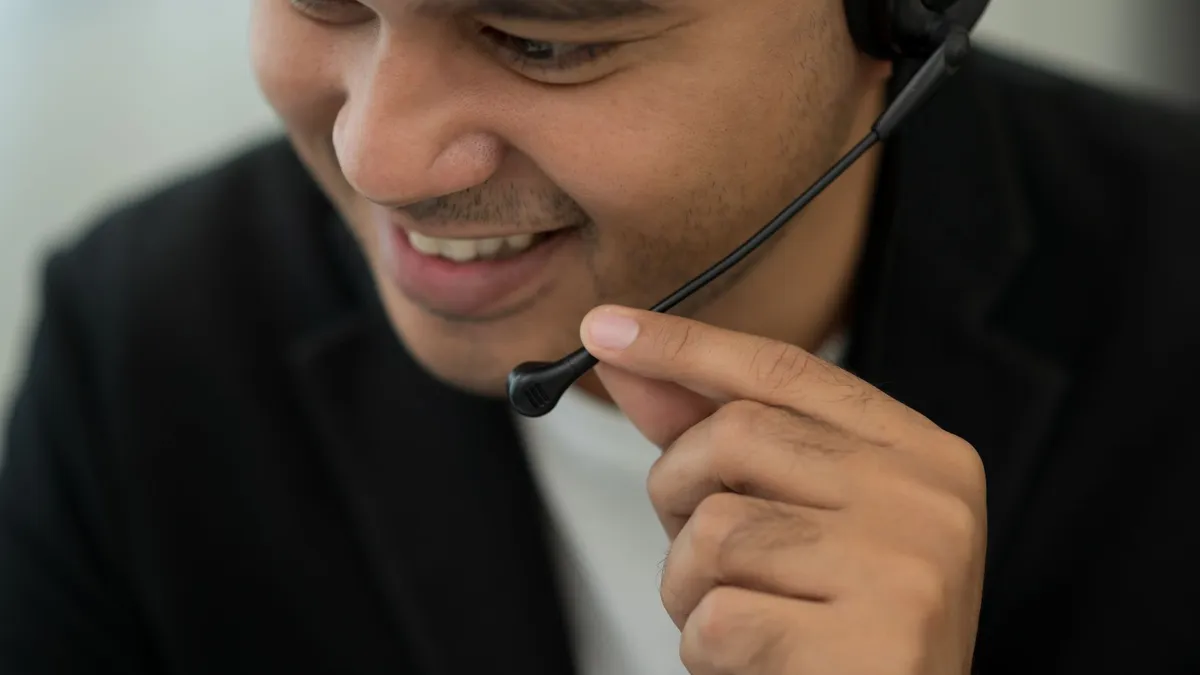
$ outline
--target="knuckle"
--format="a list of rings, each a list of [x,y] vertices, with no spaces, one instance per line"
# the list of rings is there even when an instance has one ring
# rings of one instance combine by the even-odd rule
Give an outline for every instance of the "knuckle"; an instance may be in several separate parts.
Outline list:
[[[981,493],[986,490],[987,477],[985,465],[981,456],[975,448],[964,440],[959,439],[960,449],[958,453],[963,459],[963,473],[969,490],[973,493]]]
[[[756,594],[733,587],[719,586],[707,592],[685,626],[681,648],[682,664],[691,672],[719,672],[723,673],[762,672],[788,672],[789,644],[787,626],[769,618]]]
[[[808,546],[820,539],[821,533],[819,526],[785,511],[778,505],[730,493],[718,493],[703,501],[689,523],[692,554],[698,566],[717,583],[726,583],[738,585],[759,583],[765,574],[770,574],[768,565],[764,565],[764,556],[772,552],[785,551],[798,545]]]
[[[651,502],[657,508],[668,503],[675,490],[673,481],[667,466],[667,455],[663,454],[653,463],[648,473],[646,481],[646,489]]]
[[[921,537],[923,551],[943,570],[960,570],[971,569],[981,558],[986,548],[986,525],[983,517],[970,503],[959,496],[948,492],[927,492],[923,496],[920,508],[926,533]]]
[[[710,439],[716,448],[734,450],[745,446],[758,427],[771,410],[769,406],[749,400],[737,400],[724,405],[715,412],[710,419]]]
[[[956,497],[951,497],[944,500],[941,509],[941,520],[946,531],[948,540],[962,547],[964,555],[969,548],[979,537],[981,530],[981,520],[972,506],[963,500]]]
[[[741,635],[753,617],[753,608],[749,607],[746,595],[731,587],[718,586],[706,594],[690,617],[687,625],[693,637],[692,658],[719,670],[736,670],[745,664],[745,648],[739,644]]]
[[[739,497],[731,493],[718,493],[705,498],[697,507],[689,521],[692,538],[697,554],[712,561],[714,565],[720,560],[722,552],[726,547],[729,540],[739,525],[742,510]]]
[[[710,459],[712,472],[733,492],[745,492],[749,489],[747,471],[751,463],[749,455],[760,450],[763,446],[759,440],[765,416],[770,414],[771,408],[756,402],[740,400],[725,405],[712,416],[710,430]]]
[[[986,467],[980,454],[970,443],[959,437],[951,435],[942,442],[946,444],[948,458],[947,465],[951,472],[956,490],[963,496],[967,504],[973,505],[980,510],[985,510],[987,483]]]

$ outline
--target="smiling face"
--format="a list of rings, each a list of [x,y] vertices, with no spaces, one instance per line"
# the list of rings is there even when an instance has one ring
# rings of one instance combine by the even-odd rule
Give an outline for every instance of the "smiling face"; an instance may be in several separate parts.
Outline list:
[[[874,121],[888,69],[856,53],[837,0],[258,0],[252,33],[256,71],[264,94],[283,120],[297,150],[351,228],[372,267],[387,312],[409,350],[435,376],[472,391],[499,396],[508,370],[524,360],[555,360],[578,347],[578,322],[601,302],[648,307],[729,252],[817,178]],[[864,229],[873,173],[869,160],[845,175],[762,253],[685,310],[710,323],[799,342],[816,339],[836,315]]]

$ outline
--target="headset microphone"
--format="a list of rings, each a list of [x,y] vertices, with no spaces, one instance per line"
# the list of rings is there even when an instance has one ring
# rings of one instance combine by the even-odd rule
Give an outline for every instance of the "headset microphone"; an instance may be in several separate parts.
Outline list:
[[[878,119],[869,134],[844,156],[820,179],[752,237],[730,254],[653,307],[651,311],[665,313],[731,269],[769,239],[877,143],[888,138],[935,90],[939,84],[956,71],[970,52],[970,32],[960,25],[950,28],[942,42]],[[598,360],[582,348],[554,363],[533,362],[519,365],[508,375],[508,395],[511,407],[526,417],[540,417],[552,411],[561,397],[574,382],[596,364]]]

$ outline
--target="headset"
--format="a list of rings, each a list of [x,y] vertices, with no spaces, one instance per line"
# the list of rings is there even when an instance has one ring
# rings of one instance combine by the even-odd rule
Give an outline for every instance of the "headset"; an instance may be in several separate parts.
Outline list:
[[[865,138],[844,156],[822,177],[754,235],[727,256],[653,307],[651,311],[665,313],[732,268],[769,239],[877,143],[887,139],[946,79],[957,71],[970,53],[970,33],[985,11],[989,0],[845,0],[845,11],[851,35],[861,51],[875,58],[901,63],[923,62],[914,75],[893,99]],[[519,365],[508,376],[508,396],[511,407],[525,417],[541,417],[552,411],[568,388],[597,363],[595,357],[582,348],[554,363],[532,362]]]

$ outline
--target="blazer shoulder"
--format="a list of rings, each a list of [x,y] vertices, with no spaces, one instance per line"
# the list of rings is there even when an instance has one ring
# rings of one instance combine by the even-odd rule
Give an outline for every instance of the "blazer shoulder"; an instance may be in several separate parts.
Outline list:
[[[259,339],[284,338],[302,324],[314,305],[294,296],[330,282],[332,272],[328,241],[336,220],[332,209],[286,141],[272,141],[250,148],[114,208],[85,227],[76,239],[53,251],[46,265],[46,303],[66,303],[79,315],[85,338],[115,345],[158,340],[164,345],[212,338],[218,333],[254,333]]]
[[[983,53],[978,60],[973,82],[985,116],[1009,146],[1010,159],[1017,163],[1021,172],[1038,182],[1030,186],[1034,194],[1045,202],[1057,201],[1098,224],[1134,216],[1168,206],[1181,216],[1197,214],[1191,192],[1200,174],[1200,108],[1104,86],[992,53]]]
[[[989,105],[991,116],[1010,125],[1013,131],[1024,134],[1027,140],[1049,142],[1052,149],[1062,147],[1052,139],[1074,144],[1080,151],[1085,145],[1093,148],[1088,158],[1107,152],[1111,158],[1150,168],[1165,164],[1193,171],[1200,170],[1200,108],[1193,104],[1156,97],[1136,91],[1102,84],[998,52],[982,51],[973,63],[975,86]],[[1038,155],[1043,148],[1035,146],[1023,146],[1025,152]],[[1117,167],[1101,165],[1092,168],[1109,171]]]
[[[1082,254],[1094,247],[1127,249],[1132,240],[1180,247],[1199,244],[1200,228],[1186,226],[1200,221],[1200,202],[1193,193],[1200,180],[1200,109],[1104,87],[993,54],[981,57],[974,82],[985,114],[1006,151],[1039,229],[1076,244]]]
[[[1179,367],[1200,368],[1190,346],[1200,339],[1200,268],[1191,259],[1200,246],[1200,202],[1193,193],[1200,182],[1200,110],[1104,87],[989,53],[979,59],[972,87],[1009,166],[1030,224],[1031,254],[1017,291],[1010,295],[1010,311],[1019,316],[1040,339],[1057,331],[1069,336],[1059,340],[1062,353],[1074,353],[1094,341],[1180,356]]]

